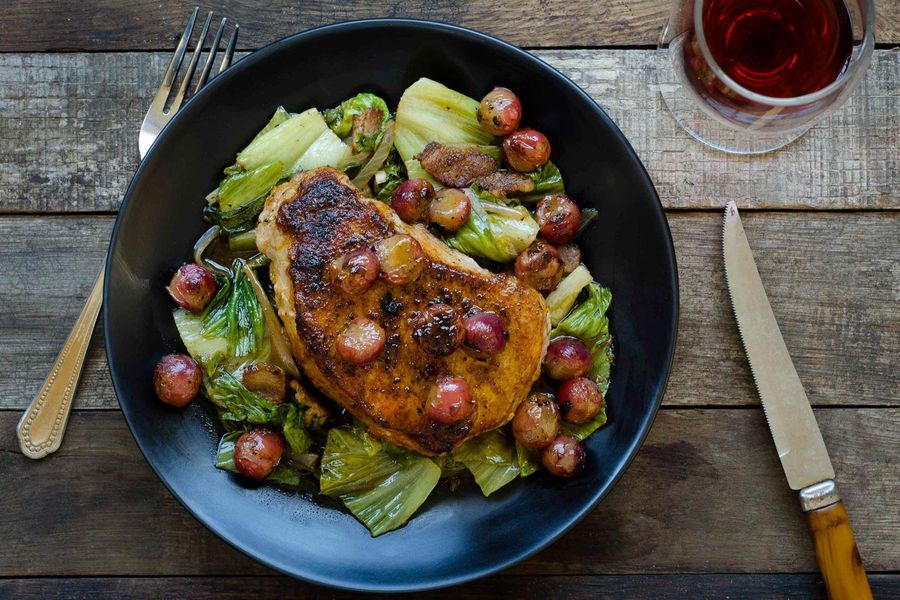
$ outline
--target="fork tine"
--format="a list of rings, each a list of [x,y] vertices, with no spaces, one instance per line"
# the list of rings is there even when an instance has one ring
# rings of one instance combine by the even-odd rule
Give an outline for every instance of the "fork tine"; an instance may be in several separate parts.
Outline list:
[[[197,45],[192,55],[190,62],[177,92],[171,103],[168,112],[171,114],[178,110],[184,99],[186,92],[194,73],[200,57],[213,14],[211,10],[208,14],[198,40]]]
[[[228,68],[231,64],[235,50],[236,42],[239,31],[239,25],[236,23],[232,34],[229,41],[221,64],[218,73],[221,73]]]
[[[181,65],[185,51],[198,15],[199,7],[195,7],[168,67],[164,75],[163,80],[151,105],[151,110],[157,110],[162,113],[164,106]]]
[[[200,76],[194,89],[193,94],[195,94],[206,84],[214,62],[225,28],[227,19],[223,18],[212,42],[207,59],[205,63]]]

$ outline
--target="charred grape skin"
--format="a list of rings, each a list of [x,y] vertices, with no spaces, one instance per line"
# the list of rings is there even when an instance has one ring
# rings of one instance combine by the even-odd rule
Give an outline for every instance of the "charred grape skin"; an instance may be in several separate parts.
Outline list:
[[[234,462],[236,470],[242,475],[257,481],[261,481],[270,475],[280,461],[284,450],[284,441],[281,434],[263,429],[255,429],[241,435],[234,444]]]
[[[435,191],[431,183],[424,179],[414,178],[403,182],[395,191],[392,197],[391,206],[400,218],[407,223],[425,222],[430,204],[435,197]]]
[[[380,275],[387,282],[394,285],[400,285],[412,282],[416,280],[424,267],[425,257],[419,242],[407,234],[398,234],[378,241],[375,245],[374,250],[381,268]]]
[[[571,478],[582,472],[585,464],[586,454],[582,445],[575,437],[568,435],[559,435],[542,451],[542,462],[545,468],[554,476],[564,478]]]
[[[549,445],[558,435],[560,427],[560,415],[558,407],[552,396],[548,394],[533,394],[518,406],[512,422],[512,431],[517,441],[524,447],[534,449],[540,449]]]
[[[217,283],[214,277],[207,269],[192,263],[186,263],[179,268],[173,276],[167,289],[168,293],[178,305],[192,312],[198,312],[203,310],[216,293]]]
[[[583,342],[573,337],[565,336],[553,339],[549,345],[544,360],[544,372],[551,380],[562,381],[583,376],[589,371],[591,364],[591,356],[590,352]]]
[[[414,324],[412,336],[425,351],[434,356],[448,356],[462,344],[465,336],[465,331],[462,319],[452,307],[442,303],[436,303],[425,308]]]
[[[182,354],[170,354],[162,357],[156,365],[154,370],[153,383],[156,394],[163,402],[178,407],[183,407],[198,395],[202,379],[202,372],[197,363],[189,356]]]
[[[444,376],[439,378],[429,393],[427,408],[427,414],[430,420],[440,425],[452,425],[468,419],[474,411],[475,406],[471,391],[466,381],[462,377]]]
[[[581,263],[581,250],[577,244],[570,243],[557,248],[559,254],[562,262],[562,268],[564,275],[567,275],[576,269]]]
[[[571,242],[577,234],[581,223],[580,208],[566,195],[547,195],[542,198],[535,209],[535,218],[539,226],[540,235],[549,242],[555,245],[562,245]]]
[[[489,356],[494,355],[503,350],[508,338],[508,334],[505,326],[499,316],[490,312],[476,314],[467,318],[464,323],[466,345],[480,354]]]
[[[336,340],[336,349],[339,356],[344,360],[355,365],[364,365],[370,363],[378,357],[384,348],[386,338],[384,330],[377,322],[365,317],[361,317],[351,321],[339,335]]]
[[[597,416],[603,406],[604,398],[597,384],[591,379],[584,377],[577,377],[565,381],[560,387],[557,394],[557,401],[564,419],[570,423],[579,424],[584,424],[589,422]]]
[[[364,248],[335,259],[328,264],[326,277],[344,293],[352,296],[360,294],[369,289],[377,279],[380,272],[380,264],[375,252],[368,248]]]
[[[504,139],[502,143],[502,150],[508,165],[518,172],[526,173],[532,171],[546,163],[550,158],[551,146],[546,136],[538,131],[530,128],[526,128],[515,131]]]
[[[526,284],[540,291],[550,291],[558,285],[563,275],[562,261],[556,248],[544,242],[538,241],[518,255],[515,261],[514,268],[516,276]]]
[[[449,232],[454,232],[461,228],[469,218],[471,210],[471,203],[467,195],[461,190],[454,188],[444,188],[439,190],[429,206],[428,213],[430,222]]]
[[[514,132],[518,127],[522,114],[522,103],[510,89],[503,87],[496,87],[484,96],[476,113],[477,120],[482,128],[491,135],[502,136]]]

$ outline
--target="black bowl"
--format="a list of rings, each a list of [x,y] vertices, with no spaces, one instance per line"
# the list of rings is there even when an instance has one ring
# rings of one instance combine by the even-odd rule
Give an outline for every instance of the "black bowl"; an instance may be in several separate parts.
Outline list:
[[[397,591],[432,588],[464,582],[510,566],[551,543],[592,509],[620,477],[645,437],[661,401],[675,345],[678,306],[676,264],[668,225],[653,185],[626,139],[599,106],[567,78],[531,55],[486,35],[443,24],[402,20],[373,20],[328,26],[289,37],[251,54],[217,77],[172,120],[143,161],[128,189],[112,237],[104,294],[106,342],[111,375],[124,415],[140,449],[161,480],[195,517],[230,544],[276,570],[318,583],[357,590]],[[189,258],[192,243],[204,229],[200,216],[205,194],[216,185],[222,171],[281,104],[291,110],[328,107],[361,90],[379,93],[394,107],[405,87],[424,75],[477,98],[497,84],[516,90],[525,108],[524,123],[547,133],[553,145],[553,158],[564,174],[567,190],[583,206],[594,206],[601,215],[583,241],[585,260],[595,277],[614,291],[611,321],[616,341],[616,359],[608,401],[609,424],[588,439],[588,468],[581,478],[565,482],[542,473],[511,484],[485,499],[474,485],[434,494],[405,527],[375,539],[345,510],[311,497],[266,487],[252,488],[212,465],[219,430],[198,402],[185,410],[174,410],[157,401],[151,383],[153,365],[162,354],[181,348],[171,318],[172,305],[163,288],[174,269]]]

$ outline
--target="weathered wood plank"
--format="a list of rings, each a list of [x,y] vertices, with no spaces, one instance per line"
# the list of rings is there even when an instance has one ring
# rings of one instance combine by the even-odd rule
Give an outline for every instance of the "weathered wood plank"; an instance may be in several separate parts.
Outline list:
[[[604,2],[578,2],[523,0],[468,0],[449,2],[437,0],[393,3],[342,2],[338,0],[316,0],[297,4],[284,0],[261,4],[246,0],[226,0],[215,4],[216,12],[241,24],[240,46],[253,49],[287,35],[318,26],[351,19],[386,17],[400,17],[439,20],[477,29],[526,47],[571,46],[656,45],[672,0],[608,0]],[[0,29],[6,33],[0,40],[0,51],[93,50],[146,50],[172,47],[189,13],[190,3],[168,0],[154,4],[151,19],[146,8],[139,4],[110,0],[81,3],[70,0],[15,0],[0,17]],[[895,2],[876,2],[876,39],[883,43],[900,42],[900,9]]]
[[[900,295],[900,213],[750,213],[745,213],[745,223],[777,317],[812,402],[818,405],[900,405],[900,372],[895,365],[900,352],[900,319],[895,308]],[[0,303],[7,307],[7,318],[0,321],[0,408],[23,408],[37,390],[76,317],[102,260],[112,223],[111,217],[0,217],[0,276]],[[717,213],[670,213],[669,218],[675,242],[681,281],[681,324],[675,364],[665,401],[669,405],[754,405],[758,402],[728,302],[720,254],[721,216]],[[109,379],[98,327],[75,405],[84,408],[108,408],[117,406]]]
[[[481,598],[565,598],[569,600],[593,600],[608,598],[619,600],[664,600],[737,598],[759,600],[826,600],[826,594],[818,574],[689,574],[691,575],[555,576],[497,575],[465,585],[413,596],[436,599]],[[303,598],[307,600],[345,600],[359,598],[358,594],[325,589],[282,576],[250,576],[246,577],[73,578],[13,579],[0,581],[0,596],[26,600],[42,600],[60,597],[69,600],[119,600],[123,598],[190,598],[194,600],[244,600],[248,598]],[[869,574],[874,597],[887,598],[900,595],[900,575]],[[394,595],[375,594],[368,597],[374,600],[398,597]]]
[[[662,410],[649,437],[627,474],[603,503],[559,542],[509,573],[528,576],[573,574],[815,572],[815,561],[796,499],[787,487],[760,409]],[[264,574],[269,572],[205,531],[165,490],[138,452],[118,411],[75,411],[62,450],[45,460],[33,462],[17,452],[14,431],[18,413],[0,411],[0,537],[17,542],[0,546],[0,576],[147,576]],[[899,409],[817,409],[816,414],[828,444],[861,551],[870,573],[900,570],[900,497],[895,493],[900,485]]]
[[[848,104],[800,140],[779,152],[759,157],[732,156],[707,149],[680,130],[656,93],[654,68],[661,57],[651,50],[552,50],[537,53],[588,91],[621,127],[648,168],[666,208],[719,208],[727,198],[737,200],[743,206],[778,208],[900,208],[900,53],[879,50],[863,83]],[[138,162],[137,135],[143,115],[169,58],[169,53],[89,54],[0,54],[0,212],[112,211],[116,209]]]

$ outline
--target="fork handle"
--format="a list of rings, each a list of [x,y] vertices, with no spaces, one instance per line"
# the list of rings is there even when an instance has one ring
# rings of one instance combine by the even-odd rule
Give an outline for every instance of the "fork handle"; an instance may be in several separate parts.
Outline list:
[[[24,413],[17,427],[17,435],[22,453],[31,459],[40,459],[56,451],[60,447],[91,337],[102,303],[102,292],[105,269],[101,269],[88,298],[76,322],[47,377],[34,400]]]

